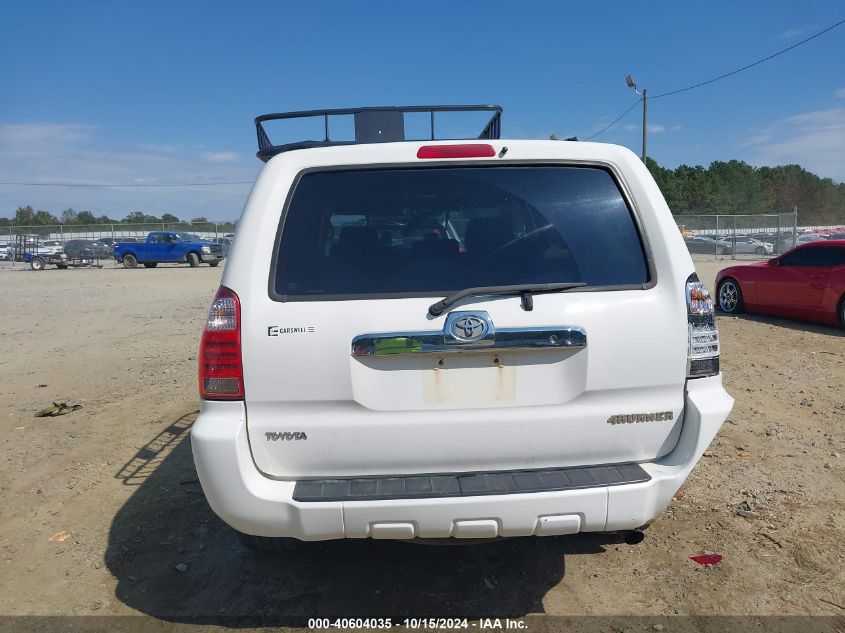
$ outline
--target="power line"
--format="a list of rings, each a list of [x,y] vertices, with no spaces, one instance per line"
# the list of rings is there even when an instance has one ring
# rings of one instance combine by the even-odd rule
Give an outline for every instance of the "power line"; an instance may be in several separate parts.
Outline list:
[[[137,188],[147,187],[160,188],[184,188],[206,186],[245,185],[251,185],[254,181],[232,181],[228,182],[185,183],[150,184],[128,183],[121,184],[89,183],[54,183],[32,182],[0,182],[0,186],[24,186],[47,187],[75,187],[98,188],[122,188],[126,187]]]
[[[770,60],[798,47],[844,24],[845,24],[845,19],[836,23],[811,36],[773,54],[742,67],[708,80],[697,83],[687,87],[648,97],[651,99],[655,99],[673,95],[692,90],[696,88],[704,86],[734,75],[749,69]],[[640,103],[643,99],[639,99],[612,122],[594,134],[582,140],[588,141],[602,134],[616,124]]]
[[[803,40],[764,58],[714,78],[700,82],[690,86],[650,97],[652,99],[660,98],[677,94],[710,84],[720,80],[726,78],[763,63],[798,47],[820,36],[845,23],[845,19],[840,21]]]
[[[639,99],[634,103],[618,117],[612,122],[594,134],[582,140],[589,141],[603,133],[612,127],[622,119],[635,108],[638,104],[642,102],[642,99]]]

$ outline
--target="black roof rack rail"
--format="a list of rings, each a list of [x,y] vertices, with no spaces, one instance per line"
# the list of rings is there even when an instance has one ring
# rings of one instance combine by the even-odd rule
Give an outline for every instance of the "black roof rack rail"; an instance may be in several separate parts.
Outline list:
[[[477,139],[500,139],[502,107],[497,105],[437,105],[435,106],[390,106],[316,110],[269,114],[258,116],[255,120],[258,142],[257,157],[265,162],[277,154],[291,150],[355,144],[405,141],[404,118],[405,113],[426,112],[430,114],[430,140],[437,140],[435,134],[435,112],[455,112],[488,111],[493,113]],[[274,145],[270,140],[263,126],[265,121],[301,118],[324,117],[324,138],[320,140],[306,140],[279,145]],[[329,117],[338,115],[353,115],[355,124],[355,141],[334,141],[330,139],[329,128]]]

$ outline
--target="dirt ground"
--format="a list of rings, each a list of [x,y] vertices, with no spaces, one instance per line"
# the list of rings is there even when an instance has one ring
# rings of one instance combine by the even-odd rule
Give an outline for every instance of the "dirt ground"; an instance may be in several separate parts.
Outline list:
[[[1,268],[0,423],[4,450],[0,470],[0,615],[147,614],[169,621],[213,622],[219,616],[260,616],[282,624],[313,616],[464,616],[725,614],[732,615],[844,614],[845,506],[843,425],[845,416],[845,332],[811,324],[757,317],[719,317],[724,382],[736,401],[733,413],[677,498],[640,545],[629,546],[608,535],[508,540],[482,545],[438,547],[367,541],[316,543],[280,557],[250,554],[206,506],[190,456],[189,428],[198,408],[195,371],[199,332],[222,269],[159,266],[156,270],[125,270],[106,268],[38,272]],[[83,404],[83,409],[54,419],[33,416],[54,401]],[[728,262],[699,261],[699,275],[711,285],[717,270]],[[688,558],[701,553],[723,554],[720,564],[703,568]]]

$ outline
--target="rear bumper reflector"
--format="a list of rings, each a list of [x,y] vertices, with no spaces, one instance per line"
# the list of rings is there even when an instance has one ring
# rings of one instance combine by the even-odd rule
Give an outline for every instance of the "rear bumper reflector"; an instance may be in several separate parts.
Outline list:
[[[618,464],[613,465],[502,472],[485,472],[397,477],[391,476],[342,479],[302,480],[296,483],[293,495],[294,501],[309,502],[363,501],[498,495],[535,493],[620,485],[645,482],[652,479],[639,464]]]

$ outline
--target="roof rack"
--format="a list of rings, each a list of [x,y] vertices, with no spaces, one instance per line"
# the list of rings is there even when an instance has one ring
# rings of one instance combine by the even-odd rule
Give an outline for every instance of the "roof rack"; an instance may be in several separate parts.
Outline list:
[[[493,114],[477,138],[482,139],[500,139],[502,107],[495,105],[457,105],[441,106],[391,106],[314,110],[261,115],[255,118],[259,148],[256,156],[265,162],[277,154],[288,151],[320,147],[401,141],[405,140],[404,117],[405,113],[427,112],[430,116],[430,140],[437,140],[435,136],[435,112],[489,111]],[[306,140],[278,145],[274,145],[270,140],[263,126],[265,121],[302,118],[323,116],[324,124],[324,138],[320,140]],[[355,141],[343,141],[331,140],[329,132],[329,116],[354,115],[355,129]]]

